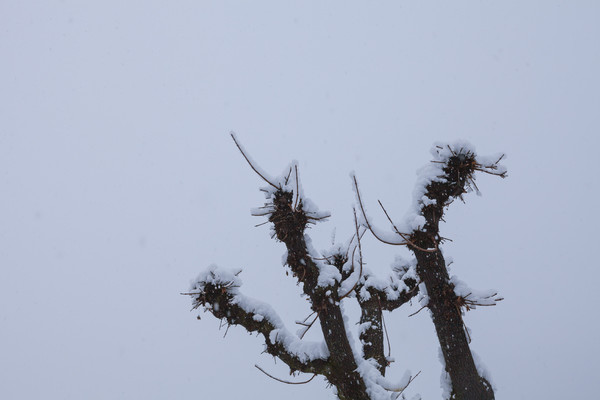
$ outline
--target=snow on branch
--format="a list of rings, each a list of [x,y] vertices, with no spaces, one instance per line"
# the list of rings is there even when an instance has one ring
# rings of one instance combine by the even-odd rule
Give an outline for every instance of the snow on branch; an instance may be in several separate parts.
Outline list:
[[[259,189],[265,194],[266,204],[251,211],[253,215],[265,217],[271,226],[272,237],[286,245],[284,264],[288,266],[310,304],[311,314],[302,321],[296,321],[302,327],[296,335],[289,332],[271,305],[244,296],[240,291],[240,271],[224,270],[213,265],[199,275],[186,295],[192,296],[193,309],[201,308],[230,325],[241,325],[249,332],[257,332],[263,336],[267,353],[279,358],[289,366],[291,371],[322,375],[334,387],[339,400],[386,400],[405,399],[404,391],[416,376],[408,373],[397,383],[385,378],[386,369],[393,360],[383,311],[392,311],[416,297],[422,308],[428,307],[433,320],[441,347],[445,369],[451,379],[451,391],[460,398],[471,400],[493,400],[493,393],[486,377],[478,373],[468,345],[468,332],[462,320],[463,313],[478,306],[490,306],[503,299],[493,291],[483,292],[473,291],[455,277],[449,278],[446,264],[439,245],[445,240],[439,234],[439,224],[448,205],[470,191],[479,192],[475,180],[476,171],[506,178],[506,168],[500,164],[505,156],[479,157],[468,143],[436,144],[432,150],[433,160],[419,171],[411,208],[402,221],[395,221],[379,200],[379,206],[389,222],[390,230],[385,232],[374,225],[368,215],[356,177],[351,175],[357,203],[354,214],[354,232],[347,244],[322,253],[316,251],[306,231],[307,226],[329,218],[329,213],[320,211],[304,194],[299,177],[298,163],[293,161],[280,176],[272,176],[263,171],[243,147],[235,135],[230,133],[234,143],[250,167],[268,186]],[[368,231],[385,244],[407,246],[416,257],[409,261],[397,259],[389,276],[381,279],[365,268],[361,238]],[[361,312],[358,330],[358,341],[354,341],[351,327],[343,310],[344,304],[352,299],[358,302]],[[324,341],[320,342],[303,341],[304,334],[313,326],[320,326]],[[311,381],[291,382],[276,378],[257,366],[264,373],[276,380],[292,384],[299,384]]]
[[[418,278],[416,272],[416,260],[413,259],[408,265],[405,260],[398,257],[393,266],[391,273],[384,280],[367,271],[357,290],[359,298],[363,301],[368,301],[372,296],[376,295],[382,309],[391,311],[401,306],[413,298],[418,292]]]
[[[386,232],[382,231],[369,221],[366,210],[359,191],[358,182],[355,175],[352,175],[353,185],[361,213],[363,225],[370,231],[376,239],[385,244],[391,245],[410,246],[415,247],[422,251],[431,252],[435,251],[437,249],[427,249],[418,247],[415,243],[411,241],[410,232],[420,228],[424,224],[425,220],[422,216],[416,216],[408,225],[401,229],[393,222],[382,203],[378,200],[379,204],[390,223],[393,230],[392,232]]]
[[[353,187],[362,217],[361,223],[381,242],[392,245],[404,245],[421,251],[436,252],[439,240],[434,240],[430,243],[433,247],[421,246],[415,242],[414,233],[423,230],[428,222],[427,210],[433,206],[441,210],[457,198],[463,200],[463,194],[474,190],[479,194],[478,188],[475,182],[475,172],[482,172],[506,178],[507,174],[506,167],[499,163],[505,158],[504,154],[485,157],[477,156],[473,146],[466,142],[456,142],[452,144],[436,143],[431,151],[434,159],[418,171],[418,176],[413,195],[413,204],[401,222],[394,221],[380,201],[378,203],[390,224],[391,232],[384,231],[374,225],[368,216],[359,188],[356,176],[352,174]]]
[[[469,311],[478,307],[476,306],[495,306],[498,302],[503,300],[503,297],[499,296],[497,291],[493,290],[475,290],[470,288],[466,283],[462,281],[455,275],[450,278],[451,284],[457,297],[457,303],[459,307],[464,308],[464,311]]]
[[[281,359],[294,371],[314,373],[323,373],[329,354],[327,347],[323,341],[319,343],[300,340],[296,335],[288,331],[281,319],[269,304],[252,299],[241,294],[239,289],[242,283],[238,275],[241,271],[228,271],[212,265],[194,280],[187,295],[191,296],[194,309],[201,307],[218,318],[226,320],[229,325],[241,325],[249,332],[257,332],[265,336],[266,352]]]

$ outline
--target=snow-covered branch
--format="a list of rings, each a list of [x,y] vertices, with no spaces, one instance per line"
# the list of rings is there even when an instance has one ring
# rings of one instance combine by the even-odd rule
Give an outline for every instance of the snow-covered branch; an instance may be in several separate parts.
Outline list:
[[[492,289],[486,290],[476,290],[469,287],[466,283],[462,281],[455,275],[450,278],[451,284],[457,297],[457,304],[465,311],[469,311],[478,307],[476,306],[495,306],[498,302],[503,300],[503,297],[499,296],[497,291]]]
[[[314,224],[329,217],[329,213],[320,211],[303,193],[296,162],[292,162],[282,175],[274,177],[262,170],[232,133],[235,144],[250,167],[268,186],[261,189],[267,200],[263,206],[252,211],[253,215],[265,217],[271,226],[272,237],[286,246],[284,262],[298,282],[311,307],[312,314],[299,324],[303,326],[298,335],[290,333],[270,305],[244,296],[240,291],[239,271],[228,271],[212,266],[202,273],[193,283],[189,292],[195,309],[201,307],[229,325],[240,325],[250,332],[257,332],[263,336],[267,352],[285,362],[291,370],[323,376],[334,388],[339,400],[393,400],[404,397],[404,390],[416,376],[408,373],[399,381],[394,382],[385,377],[386,368],[393,359],[385,351],[386,340],[390,351],[383,311],[393,311],[417,296],[419,303],[430,310],[442,351],[444,367],[448,374],[452,398],[459,400],[494,400],[494,394],[487,376],[477,369],[468,345],[462,318],[463,310],[492,305],[501,299],[496,292],[476,292],[454,277],[450,279],[440,246],[444,240],[439,233],[439,224],[448,205],[471,190],[479,192],[475,182],[475,172],[506,177],[506,169],[499,163],[505,156],[477,157],[473,147],[465,143],[434,145],[432,162],[420,170],[411,208],[402,221],[395,221],[380,201],[381,208],[390,224],[391,230],[387,232],[375,226],[369,217],[356,178],[352,175],[353,185],[358,203],[354,214],[355,230],[348,242],[322,254],[316,251],[306,231],[308,224]],[[369,231],[381,242],[393,245],[405,245],[416,257],[408,262],[397,259],[389,276],[382,279],[364,267],[361,239]],[[350,324],[343,311],[344,303],[357,300],[361,310],[358,332],[360,347],[353,339],[354,325]],[[317,343],[303,340],[304,334],[314,326],[320,326],[324,341]]]
[[[443,239],[439,233],[439,224],[443,219],[445,209],[457,198],[464,201],[463,195],[473,190],[479,193],[475,180],[475,173],[478,171],[506,178],[506,169],[500,163],[504,155],[487,158],[478,157],[473,147],[466,142],[451,144],[436,144],[432,150],[434,160],[419,171],[419,178],[414,193],[413,206],[406,217],[405,226],[411,227],[412,222],[419,220],[424,221],[417,226],[413,223],[407,245],[415,254],[417,261],[417,273],[427,292],[428,299],[427,306],[430,310],[442,351],[445,367],[452,383],[452,394],[455,398],[469,400],[494,400],[494,393],[490,384],[477,370],[469,347],[470,337],[462,319],[463,308],[470,309],[477,305],[490,305],[499,300],[496,293],[476,294],[457,280],[452,281],[449,277],[447,266],[440,248]],[[423,249],[435,249],[435,251],[423,251]]]
[[[282,360],[294,371],[322,374],[327,373],[329,353],[324,342],[317,343],[300,340],[297,336],[287,330],[281,319],[269,304],[244,296],[239,289],[242,283],[238,275],[242,270],[233,272],[221,269],[213,265],[199,275],[197,279],[193,282],[187,295],[191,296],[194,309],[202,307],[217,318],[225,320],[229,325],[241,325],[249,332],[258,332],[264,336],[266,348],[266,352]]]

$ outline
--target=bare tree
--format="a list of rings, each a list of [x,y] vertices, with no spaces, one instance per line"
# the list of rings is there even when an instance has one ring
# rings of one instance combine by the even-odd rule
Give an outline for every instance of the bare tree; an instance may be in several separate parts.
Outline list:
[[[475,173],[480,172],[505,177],[506,169],[499,164],[504,155],[491,158],[478,157],[469,144],[435,145],[432,152],[434,160],[421,170],[412,208],[402,223],[395,223],[380,202],[381,209],[389,220],[392,230],[383,232],[368,219],[356,176],[352,182],[356,194],[357,206],[354,213],[354,232],[346,245],[335,248],[327,254],[319,254],[312,246],[305,232],[307,225],[326,219],[328,215],[319,211],[301,194],[297,165],[293,164],[279,178],[271,178],[256,165],[232,133],[232,138],[249,165],[269,185],[262,189],[268,198],[265,205],[253,211],[253,215],[266,217],[273,228],[274,238],[284,243],[287,249],[286,263],[310,302],[312,314],[301,323],[304,328],[299,335],[290,333],[270,305],[247,298],[240,291],[239,271],[229,271],[213,266],[200,274],[187,294],[191,296],[194,309],[201,307],[229,325],[242,325],[247,331],[262,334],[265,344],[265,351],[287,364],[293,374],[298,372],[322,376],[335,387],[338,398],[344,400],[372,400],[405,398],[404,391],[415,377],[408,374],[395,382],[384,375],[391,359],[385,355],[385,328],[382,311],[393,311],[414,298],[430,311],[442,351],[448,385],[447,396],[459,400],[481,400],[494,399],[494,392],[489,382],[478,369],[469,347],[470,339],[462,318],[464,311],[480,306],[491,306],[501,299],[495,292],[476,292],[454,277],[450,278],[440,247],[444,240],[439,233],[439,222],[443,220],[445,209],[457,198],[462,200],[465,193],[476,189]],[[385,244],[405,246],[414,253],[415,259],[394,266],[387,278],[381,280],[363,266],[361,239],[367,231]],[[345,322],[340,302],[356,299],[361,310],[358,332],[361,346],[356,346],[350,338],[350,328]],[[321,343],[303,340],[304,335],[318,320],[324,339]]]

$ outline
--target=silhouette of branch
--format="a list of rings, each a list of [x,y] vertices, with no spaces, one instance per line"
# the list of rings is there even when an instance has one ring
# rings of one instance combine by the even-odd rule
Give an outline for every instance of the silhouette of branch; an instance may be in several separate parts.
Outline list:
[[[275,377],[267,372],[259,366],[255,364],[254,366],[267,376],[275,380],[286,384],[290,384],[294,385],[297,384],[306,384],[312,381],[317,375],[318,374],[313,374],[313,376],[307,380],[305,381],[297,382],[293,382],[285,380]]]
[[[241,153],[247,162],[257,175],[258,175],[267,183],[276,189],[280,189],[279,186],[278,186],[274,184],[270,181],[262,174],[259,171],[257,167],[255,167],[250,159],[246,154],[239,143],[238,142],[234,133],[235,132],[230,132],[230,134],[234,142]]]

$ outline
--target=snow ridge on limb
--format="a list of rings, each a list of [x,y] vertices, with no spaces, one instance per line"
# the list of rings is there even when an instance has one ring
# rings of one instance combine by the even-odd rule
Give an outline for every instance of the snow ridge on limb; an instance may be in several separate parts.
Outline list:
[[[437,144],[432,148],[433,161],[418,172],[419,176],[413,199],[413,208],[406,218],[407,224],[419,218],[425,222],[413,227],[408,240],[408,247],[417,257],[417,273],[427,292],[429,308],[436,330],[444,360],[444,365],[451,383],[451,398],[462,400],[491,400],[495,398],[493,390],[488,380],[479,374],[469,347],[470,337],[462,318],[462,308],[466,306],[465,299],[455,292],[456,284],[450,280],[446,264],[440,246],[444,239],[439,233],[439,224],[443,219],[445,209],[457,198],[464,201],[463,195],[472,191],[479,192],[474,179],[477,171],[506,178],[506,168],[499,164],[505,155],[489,158],[478,157],[473,146],[465,142],[457,142],[453,144]],[[489,294],[492,299],[496,294]]]
[[[287,330],[282,320],[270,304],[243,295],[240,290],[242,282],[239,276],[241,270],[234,271],[226,270],[213,265],[204,271],[193,281],[187,294],[191,296],[194,310],[202,305],[205,311],[209,311],[218,318],[225,319],[229,325],[242,325],[249,331],[262,333],[267,339],[267,345],[282,346],[288,354],[286,358],[292,357],[301,363],[306,363],[316,360],[327,360],[329,353],[327,347],[324,342],[313,342],[303,341]],[[281,353],[281,349],[277,349],[277,353]]]
[[[371,400],[395,400],[399,398],[405,399],[404,392],[410,384],[420,373],[420,371],[413,376],[409,370],[405,371],[404,375],[399,381],[393,381],[385,377],[385,367],[382,372],[381,365],[377,359],[369,356],[365,351],[364,343],[361,338],[362,350],[357,346],[352,336],[352,330],[347,316],[344,312],[344,322],[349,340],[352,346],[352,350],[357,366],[357,371],[364,382],[366,386],[366,390]],[[361,333],[366,324],[359,324],[359,333]],[[420,396],[416,395],[411,400],[420,400]],[[343,304],[341,307],[343,312]]]
[[[477,308],[477,306],[496,306],[498,302],[504,300],[504,298],[498,295],[497,291],[492,289],[484,290],[476,290],[469,287],[465,282],[460,280],[455,274],[450,278],[450,282],[457,297],[457,301],[460,307],[463,307],[463,313]]]
[[[287,330],[281,319],[269,304],[244,296],[239,289],[242,283],[238,276],[241,270],[229,271],[212,265],[204,271],[192,282],[189,292],[185,294],[192,298],[193,310],[202,307],[219,319],[225,320],[228,325],[241,325],[249,332],[256,332],[262,334],[265,340],[266,352],[284,361],[290,368],[292,372],[296,371],[317,374],[322,374],[328,367],[329,352],[325,343],[303,341]]]
[[[289,165],[281,176],[270,176],[255,163],[232,133],[232,139],[251,169],[268,185],[260,190],[265,194],[266,204],[252,211],[253,215],[266,217],[273,238],[286,246],[283,263],[292,273],[310,304],[312,312],[306,319],[296,322],[303,327],[296,335],[291,334],[270,305],[244,296],[240,291],[239,271],[230,271],[211,266],[193,282],[190,291],[194,308],[201,307],[229,325],[240,325],[250,332],[257,332],[263,336],[267,352],[279,358],[289,366],[292,372],[312,373],[312,378],[299,382],[288,382],[275,377],[258,367],[265,374],[278,381],[299,384],[308,383],[317,375],[323,375],[331,385],[340,400],[386,400],[405,399],[404,391],[416,376],[407,372],[400,381],[385,377],[386,368],[393,360],[383,312],[392,311],[416,297],[420,304],[430,310],[439,339],[452,393],[454,400],[494,399],[494,395],[486,375],[475,365],[466,341],[462,318],[463,311],[481,305],[490,305],[500,300],[496,293],[474,292],[455,278],[449,279],[440,245],[444,239],[439,234],[439,223],[447,206],[468,191],[477,190],[473,173],[479,171],[504,177],[507,172],[499,163],[503,156],[487,159],[477,158],[471,146],[464,144],[434,146],[434,160],[420,171],[412,207],[404,221],[394,222],[380,201],[380,206],[392,228],[391,232],[383,232],[371,223],[362,200],[357,179],[352,176],[358,204],[354,214],[355,231],[346,244],[322,253],[316,251],[306,231],[307,226],[327,218],[329,213],[321,212],[303,193],[295,160]],[[406,246],[416,255],[411,261],[397,260],[389,276],[383,279],[377,277],[364,266],[361,239],[368,230],[383,243]],[[361,310],[357,342],[353,338],[352,327],[342,307],[348,301],[357,301]],[[305,334],[314,325],[320,325],[324,341],[315,343],[302,340]]]
[[[304,233],[307,225],[327,218],[329,214],[321,212],[303,195],[298,175],[297,163],[293,162],[280,178],[269,178],[256,167],[251,168],[270,185],[262,189],[268,202],[259,209],[253,210],[253,215],[266,216],[272,227],[272,237],[285,244],[287,250],[286,263],[301,286],[304,293],[310,301],[312,311],[317,315],[329,354],[326,368],[320,372],[337,390],[339,399],[369,400],[364,382],[356,370],[357,366],[353,356],[348,337],[345,330],[338,291],[342,276],[337,267],[318,254],[312,246],[310,237]],[[244,154],[244,150],[238,145],[238,147],[250,165],[255,164]]]
[[[301,285],[304,293],[308,298],[316,318],[311,323],[302,322],[301,337],[318,320],[329,351],[330,373],[324,375],[336,388],[340,399],[375,399],[367,394],[366,383],[360,376],[358,367],[364,358],[354,351],[349,327],[345,325],[341,302],[345,297],[355,297],[360,288],[366,287],[370,294],[369,300],[359,303],[372,325],[371,329],[363,330],[363,354],[378,366],[378,372],[382,377],[388,364],[383,352],[383,328],[382,311],[396,308],[408,301],[416,292],[411,290],[416,286],[415,274],[401,268],[394,271],[388,284],[377,283],[374,276],[369,278],[363,275],[362,255],[360,249],[360,239],[365,232],[355,223],[356,230],[344,250],[340,246],[324,255],[314,249],[310,238],[305,232],[307,224],[320,221],[328,217],[329,213],[322,212],[304,195],[299,177],[297,163],[293,162],[278,178],[270,178],[270,185],[261,189],[268,201],[260,208],[252,210],[254,215],[267,217],[272,226],[272,237],[287,245],[285,263]],[[372,342],[381,344],[375,351]],[[381,389],[387,393],[386,400],[390,398],[389,390]]]
[[[464,200],[462,195],[474,190],[480,194],[476,184],[474,172],[478,171],[504,178],[507,177],[507,168],[500,163],[505,157],[504,153],[491,156],[476,156],[474,147],[466,141],[458,141],[452,144],[437,143],[430,149],[434,159],[417,171],[417,180],[413,194],[413,200],[411,206],[403,219],[395,222],[388,213],[381,201],[377,202],[390,223],[391,231],[385,231],[374,225],[369,217],[359,189],[358,180],[353,172],[351,176],[360,214],[360,224],[370,231],[381,242],[392,245],[403,245],[433,252],[436,248],[419,248],[416,243],[411,240],[411,235],[415,232],[422,231],[427,223],[427,209],[433,207],[447,207],[457,198]],[[444,190],[429,190],[437,186]]]
[[[416,272],[416,259],[412,259],[407,261],[398,256],[393,264],[391,273],[384,279],[377,277],[367,269],[356,291],[361,300],[366,301],[370,300],[374,295],[377,296],[383,310],[392,311],[401,306],[410,300],[417,294],[417,289],[418,278]]]
[[[475,172],[481,172],[502,177],[507,177],[506,168],[499,163],[505,155],[490,157],[478,157],[473,146],[465,142],[456,142],[452,144],[437,143],[432,149],[433,161],[418,172],[419,179],[413,195],[413,206],[406,219],[409,222],[418,218],[425,221],[410,232],[408,248],[414,253],[417,259],[417,273],[427,292],[429,309],[439,340],[445,367],[451,384],[451,398],[459,400],[491,400],[495,398],[494,392],[490,383],[477,369],[469,347],[470,337],[462,319],[463,307],[467,307],[466,299],[455,291],[457,281],[451,281],[440,246],[444,239],[439,233],[439,224],[443,219],[445,209],[457,198],[464,202],[463,194],[473,191],[479,192],[475,180]],[[488,299],[495,299],[496,293],[490,293]],[[486,300],[486,296],[481,296],[480,301]],[[458,293],[462,293],[462,289],[459,285]]]
[[[445,239],[439,235],[439,224],[443,219],[445,209],[457,198],[463,201],[463,194],[473,191],[479,193],[475,180],[475,173],[479,172],[499,176],[503,178],[507,176],[506,168],[499,163],[504,159],[504,154],[491,157],[477,157],[474,147],[465,142],[456,142],[452,144],[436,143],[431,152],[434,158],[431,162],[419,170],[411,207],[403,220],[399,222],[394,221],[380,202],[379,203],[391,226],[393,232],[384,232],[371,223],[361,196],[356,176],[352,176],[353,184],[361,213],[363,226],[368,230],[380,241],[387,244],[407,246],[415,255],[417,262],[416,268],[421,296],[420,301],[423,306],[429,308],[437,333],[444,360],[443,364],[451,383],[453,400],[494,400],[494,392],[488,380],[478,372],[468,345],[470,338],[462,319],[463,307],[467,310],[478,305],[492,305],[501,300],[496,293],[475,293],[456,279],[452,281],[449,277],[447,268],[440,246]]]

